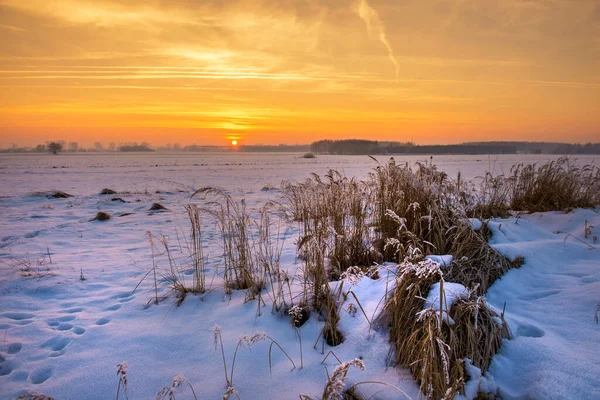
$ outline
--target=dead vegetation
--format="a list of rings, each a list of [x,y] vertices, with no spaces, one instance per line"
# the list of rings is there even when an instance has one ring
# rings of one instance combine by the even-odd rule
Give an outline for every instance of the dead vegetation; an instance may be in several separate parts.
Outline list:
[[[149,211],[169,211],[169,209],[159,203],[153,203],[149,209]]]
[[[466,379],[463,362],[465,358],[471,359],[473,364],[485,372],[494,354],[498,352],[503,338],[508,338],[510,333],[503,317],[495,314],[487,305],[483,297],[478,297],[473,292],[468,299],[461,299],[448,310],[445,306],[445,298],[443,290],[444,275],[438,264],[426,260],[419,263],[405,262],[400,265],[395,288],[377,322],[391,325],[390,338],[393,345],[392,358],[397,365],[410,369],[419,385],[424,396],[432,399],[449,398],[462,391]],[[437,281],[442,282],[440,292],[440,312],[426,306],[425,302],[432,285]]]
[[[600,168],[593,165],[577,166],[575,162],[566,156],[555,161],[551,161],[542,165],[530,164],[519,164],[511,169],[511,175],[508,179],[511,189],[511,197],[510,208],[514,210],[525,210],[533,212],[540,212],[556,210],[560,211],[571,210],[575,208],[592,208],[600,204]]]
[[[114,190],[107,188],[105,188],[101,190],[99,194],[102,195],[113,195],[118,193]]]
[[[203,197],[204,205],[186,207],[192,228],[189,256],[194,272],[194,283],[190,288],[181,277],[181,270],[174,266],[166,239],[163,243],[172,271],[170,279],[182,302],[187,292],[202,293],[206,290],[200,221],[200,213],[205,213],[215,221],[222,244],[222,275],[226,292],[246,290],[246,300],[258,299],[258,316],[265,296],[270,296],[274,312],[293,312],[291,320],[301,343],[299,328],[314,310],[324,322],[315,346],[321,338],[330,346],[336,346],[345,339],[338,328],[340,308],[349,292],[342,294],[342,283],[333,292],[331,281],[339,280],[350,269],[364,272],[375,263],[390,261],[399,263],[395,287],[384,299],[384,310],[373,323],[366,317],[371,327],[389,327],[395,364],[410,369],[426,398],[446,398],[462,392],[467,379],[464,360],[468,359],[484,373],[510,331],[503,318],[489,308],[483,296],[491,284],[510,269],[519,267],[525,262],[521,256],[510,262],[487,243],[491,232],[485,220],[480,229],[474,230],[470,218],[484,219],[493,216],[507,216],[509,209],[536,211],[563,210],[575,207],[590,207],[600,203],[599,173],[597,167],[574,167],[566,158],[540,166],[517,166],[510,177],[484,175],[478,188],[463,182],[460,175],[454,181],[430,163],[417,163],[415,167],[397,164],[392,158],[387,164],[377,166],[365,181],[345,177],[332,169],[323,178],[314,174],[303,182],[282,182],[282,209],[288,221],[298,225],[297,256],[302,265],[297,276],[290,277],[278,267],[282,246],[279,233],[284,219],[277,204],[270,203],[259,211],[259,221],[243,200],[237,200],[223,190],[210,187],[197,190],[191,197]],[[444,294],[440,292],[440,311],[425,307],[425,299],[436,282],[459,283],[470,290],[470,296],[459,300],[450,308],[444,309]],[[452,261],[442,267],[424,258],[428,255],[452,255]],[[292,294],[292,283],[297,278],[302,288],[301,294]],[[276,215],[277,224],[273,225],[271,218]],[[558,189],[568,183],[567,190]]]
[[[106,221],[111,219],[111,215],[108,213],[103,211],[99,211],[96,215],[91,221]]]
[[[73,195],[67,193],[59,190],[51,190],[53,191],[41,192],[35,192],[31,194],[34,196],[44,196],[49,199],[71,198]]]
[[[46,254],[43,254],[33,257],[28,253],[21,257],[11,256],[8,262],[11,268],[17,269],[22,277],[40,279],[49,276],[54,276],[55,274],[51,269],[50,265],[52,261],[50,257],[50,253]]]

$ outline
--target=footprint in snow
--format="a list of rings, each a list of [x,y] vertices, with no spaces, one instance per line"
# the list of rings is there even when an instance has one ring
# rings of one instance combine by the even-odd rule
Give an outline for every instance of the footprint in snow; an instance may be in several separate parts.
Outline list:
[[[105,307],[105,311],[115,311],[120,309],[122,305],[120,304],[116,304],[111,306],[110,306],[106,308]]]
[[[14,342],[16,343],[11,343],[8,347],[8,354],[16,354],[20,352],[22,348],[22,344],[18,342]]]
[[[1,315],[3,317],[14,320],[18,321],[28,319],[35,317],[35,315],[27,313],[19,312],[9,312]]]
[[[0,376],[5,376],[10,374],[14,369],[18,368],[19,364],[14,360],[6,360],[1,363],[0,364]]]
[[[37,236],[42,232],[38,230],[37,231],[29,232],[24,234],[23,237],[26,238],[33,238]]]
[[[532,325],[526,324],[522,324],[524,325],[519,326],[516,333],[517,336],[528,337],[539,338],[544,336],[545,332],[541,329]]]
[[[110,318],[100,318],[100,319],[96,321],[96,325],[103,325],[107,324],[112,321],[111,320]]]
[[[47,348],[53,351],[60,351],[64,349],[71,341],[71,339],[67,337],[63,337],[57,336],[55,337],[50,339],[45,342],[40,346],[43,348]]]
[[[590,275],[591,276],[585,276],[581,278],[581,280],[582,284],[586,284],[595,283],[599,281],[599,279],[595,277]]]
[[[134,297],[132,292],[124,292],[115,296],[114,298],[118,299],[119,303],[125,303],[130,301],[134,299],[136,297]]]
[[[86,329],[82,327],[74,327],[72,331],[74,333],[78,335],[81,335],[86,332]]]
[[[50,367],[44,367],[35,370],[31,372],[30,377],[31,383],[36,384],[40,384],[44,382],[49,379],[52,375],[54,370]]]
[[[12,373],[11,376],[12,381],[17,382],[25,382],[27,379],[29,374],[25,371],[16,371]]]
[[[57,327],[56,329],[59,331],[67,331],[73,328],[73,325],[69,323],[60,323]]]
[[[78,313],[83,311],[85,310],[81,307],[76,307],[74,308],[73,308],[62,310],[66,313],[70,313],[70,314],[74,313]]]

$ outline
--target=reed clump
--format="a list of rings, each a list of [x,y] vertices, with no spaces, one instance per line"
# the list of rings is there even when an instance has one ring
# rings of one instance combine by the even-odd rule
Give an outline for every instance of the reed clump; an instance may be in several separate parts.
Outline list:
[[[386,322],[390,324],[390,340],[393,345],[392,355],[396,364],[409,369],[420,386],[423,396],[432,399],[437,399],[463,391],[465,381],[464,362],[465,357],[473,360],[473,364],[484,372],[488,367],[492,357],[498,351],[503,339],[509,337],[510,333],[503,317],[495,314],[487,305],[483,297],[477,297],[473,292],[468,299],[459,299],[449,310],[443,289],[444,273],[437,263],[427,260],[415,263],[407,261],[400,265],[395,288],[387,301],[383,312],[378,318],[379,323]],[[442,282],[440,286],[440,312],[426,305],[425,301],[433,283]]]
[[[409,247],[418,248],[425,254],[443,254],[448,245],[446,232],[452,225],[458,211],[457,204],[452,197],[451,184],[446,174],[437,170],[434,164],[418,163],[415,171],[407,164],[398,166],[393,158],[385,165],[380,165],[368,176],[373,195],[373,207],[371,221],[377,234],[376,242],[378,250],[386,261],[401,260],[406,256]],[[397,246],[389,247],[389,239],[395,239]]]
[[[511,197],[510,208],[514,210],[526,210],[532,212],[559,211],[570,210],[576,208],[591,208],[600,204],[600,168],[590,164],[583,166],[579,166],[572,160],[567,157],[562,157],[555,161],[551,161],[542,165],[530,164],[520,164],[511,168],[511,175],[508,179],[511,189]]]
[[[469,220],[463,219],[456,222],[448,233],[450,241],[448,253],[453,255],[453,260],[444,270],[445,277],[448,281],[460,283],[466,287],[476,288],[476,294],[483,295],[492,283],[513,267],[512,263],[489,245],[485,234],[473,230]]]
[[[480,184],[478,189],[474,189],[467,195],[465,195],[464,200],[466,214],[470,217],[485,219],[496,217],[506,218],[510,216],[509,212],[509,204],[511,196],[511,186],[504,175],[493,176],[489,171],[482,177],[478,177]]]
[[[330,267],[328,274],[335,279],[350,266],[360,265],[367,266],[371,265],[375,258],[371,248],[371,239],[367,222],[370,206],[370,188],[366,183],[353,178],[347,178],[337,171],[331,170],[322,178],[314,173],[311,178],[299,183],[283,182],[282,186],[283,196],[288,207],[288,213],[290,220],[298,222],[302,237],[310,236],[316,240],[330,262]]]

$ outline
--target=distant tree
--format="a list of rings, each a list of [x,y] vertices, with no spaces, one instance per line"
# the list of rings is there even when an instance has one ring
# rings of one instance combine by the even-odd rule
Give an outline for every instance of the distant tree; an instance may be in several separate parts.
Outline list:
[[[114,142],[110,142],[108,148],[108,150],[112,152],[116,151],[117,147],[115,143]]]
[[[63,149],[63,147],[61,143],[57,142],[49,142],[47,146],[48,151],[55,155]]]
[[[69,147],[68,151],[71,152],[77,152],[79,148],[78,143],[76,142],[69,142]]]
[[[46,146],[43,144],[39,144],[35,147],[35,151],[38,152],[45,152],[46,150]]]
[[[94,145],[94,149],[99,152],[103,151],[103,147],[102,143],[98,142],[95,142]]]

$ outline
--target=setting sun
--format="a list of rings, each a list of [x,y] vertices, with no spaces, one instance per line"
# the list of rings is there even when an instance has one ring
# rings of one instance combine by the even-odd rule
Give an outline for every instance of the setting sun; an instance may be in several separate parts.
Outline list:
[[[146,141],[154,145],[179,144],[217,145],[224,135],[243,132],[245,145],[307,144],[315,140],[351,138],[408,141],[412,139],[421,144],[498,140],[594,141],[600,136],[597,113],[600,103],[600,6],[597,0],[507,0],[482,3],[475,0],[449,1],[445,0],[389,2],[372,0],[267,2],[255,0],[224,1],[60,0],[0,0],[0,132],[0,146],[34,146],[49,140],[62,140],[90,147],[95,143]]]
[[[237,140],[232,140],[231,143],[232,146],[237,146],[238,144]]]

